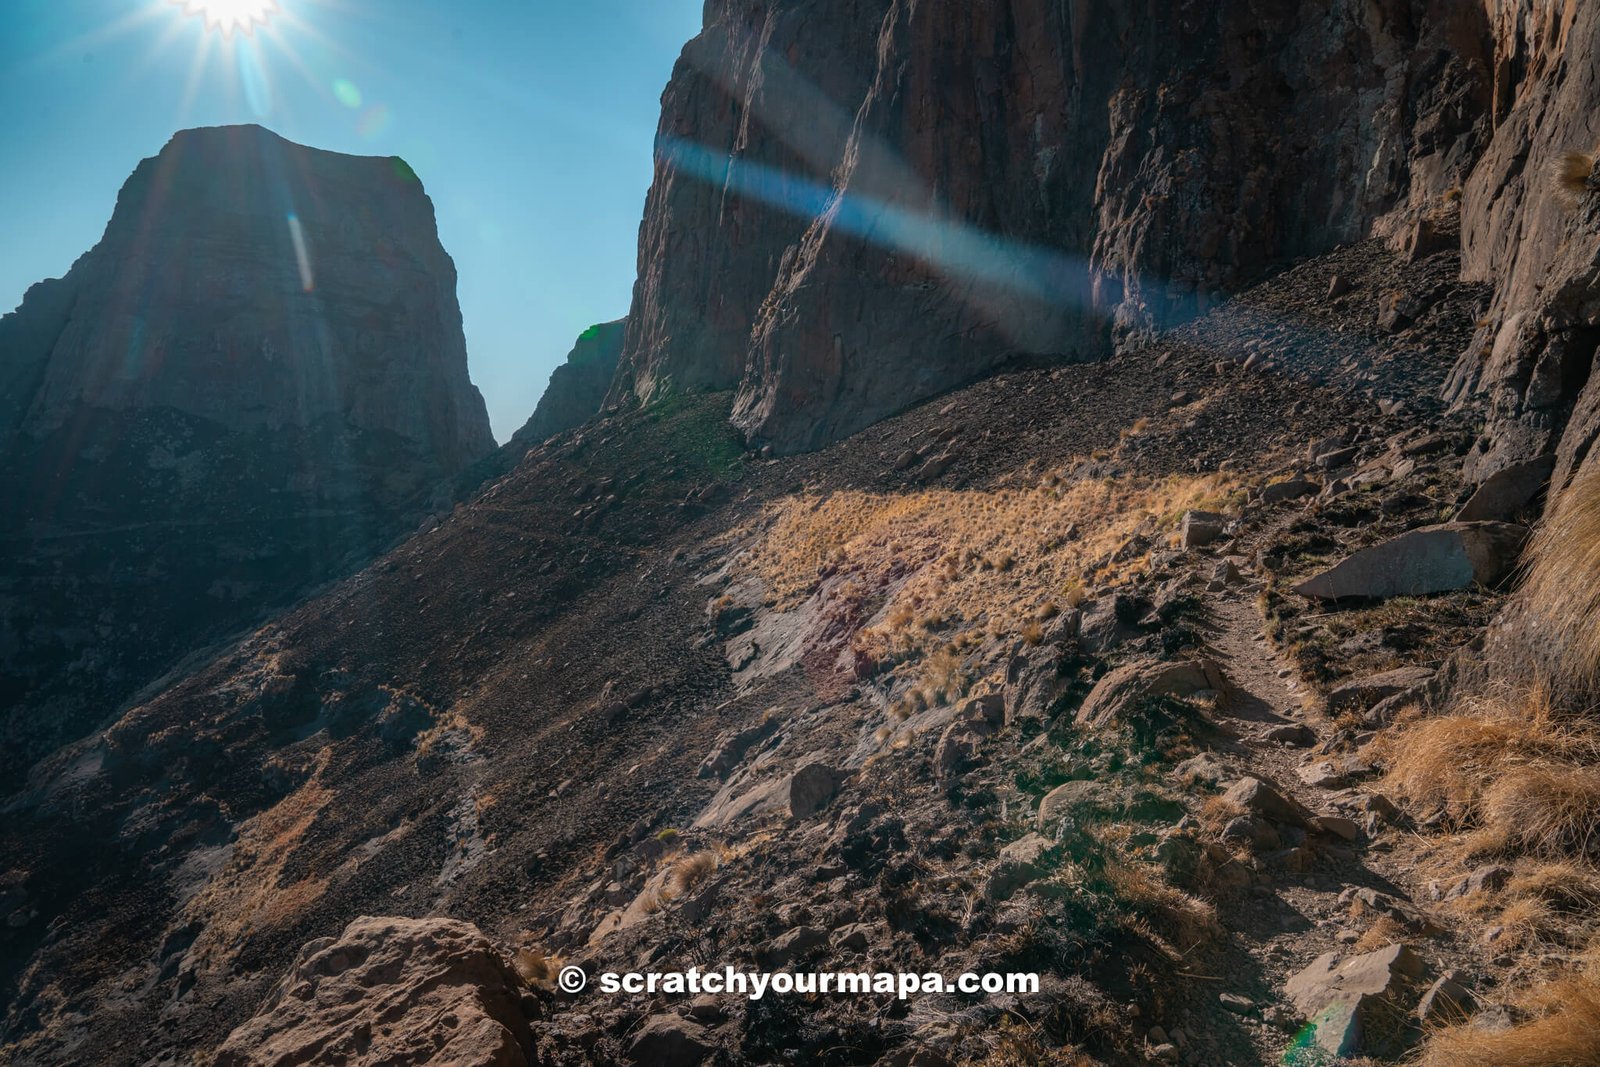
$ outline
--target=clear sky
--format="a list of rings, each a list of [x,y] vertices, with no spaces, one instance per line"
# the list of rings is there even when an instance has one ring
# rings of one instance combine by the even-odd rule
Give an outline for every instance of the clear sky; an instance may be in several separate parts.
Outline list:
[[[30,284],[62,273],[102,235],[120,186],[141,158],[155,154],[176,129],[255,121],[295,141],[335,151],[404,157],[416,169],[435,205],[443,244],[457,264],[472,378],[485,396],[496,436],[504,441],[531,412],[553,369],[585,326],[626,314],[635,273],[637,232],[649,178],[660,94],[683,43],[699,30],[701,0],[279,0],[265,27],[225,36],[185,8],[217,3],[217,11],[271,6],[269,0],[0,0],[0,312],[14,308]]]

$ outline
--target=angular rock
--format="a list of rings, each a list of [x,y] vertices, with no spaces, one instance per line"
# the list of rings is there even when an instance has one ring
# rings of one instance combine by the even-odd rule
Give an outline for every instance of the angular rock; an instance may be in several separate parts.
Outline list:
[[[1333,1056],[1350,1056],[1363,1048],[1367,1029],[1373,1029],[1385,1019],[1385,1013],[1393,1015],[1410,994],[1408,987],[1423,975],[1423,961],[1409,946],[1398,944],[1347,960],[1336,953],[1326,953],[1289,980],[1284,991],[1298,1010],[1316,1026],[1311,1038],[1313,1043]]]
[[[1371,767],[1358,759],[1346,756],[1311,761],[1298,767],[1296,774],[1306,785],[1323,789],[1339,789],[1364,776],[1371,773]]]
[[[1080,650],[1096,655],[1103,655],[1142,634],[1141,620],[1146,618],[1153,605],[1140,596],[1120,592],[1091,601],[1079,611],[1075,634]]]
[[[1022,838],[1007,845],[1001,851],[997,862],[985,882],[985,895],[992,900],[1006,900],[1023,886],[1049,872],[1044,859],[1054,845],[1038,833],[1030,833]]]
[[[1514,518],[1535,499],[1548,483],[1555,466],[1556,456],[1546,455],[1505,467],[1491,475],[1482,482],[1455,517],[1455,521],[1504,521]]]
[[[1246,811],[1257,813],[1275,821],[1293,826],[1302,827],[1309,825],[1311,815],[1305,808],[1270,784],[1256,777],[1245,777],[1232,785],[1223,795],[1224,800]]]
[[[1201,548],[1210,545],[1220,538],[1224,530],[1226,521],[1222,515],[1213,512],[1190,510],[1183,515],[1180,526],[1179,539],[1181,547],[1185,549]]]
[[[1445,899],[1449,900],[1473,894],[1497,892],[1505,887],[1515,874],[1514,869],[1502,864],[1491,864],[1477,868],[1457,884],[1445,895]]]
[[[770,967],[778,968],[787,966],[829,943],[828,932],[813,926],[800,926],[789,930],[775,939],[764,948],[762,955],[763,962]]]
[[[1212,753],[1203,752],[1178,763],[1173,770],[1174,776],[1181,782],[1195,782],[1211,785],[1217,784],[1227,773],[1227,769]]]
[[[709,1038],[705,1027],[694,1021],[669,1013],[650,1016],[633,1035],[626,1051],[626,1062],[642,1067],[695,1067],[704,1062],[715,1052],[716,1046]]]
[[[832,767],[821,763],[811,763],[799,769],[790,780],[788,792],[790,814],[796,819],[809,817],[826,807],[837,791],[840,776]]]
[[[215,1054],[215,1067],[261,1067],[338,1062],[407,1065],[450,1063],[483,1067],[525,1067],[533,1055],[532,1037],[523,1010],[524,985],[512,967],[474,926],[453,919],[362,918],[352,921],[338,937],[309,941],[253,1018],[235,1028]],[[453,1017],[453,1026],[439,1026],[443,1017]]]
[[[942,733],[935,750],[934,765],[936,775],[945,778],[955,775],[976,757],[981,742],[997,730],[1005,718],[1005,702],[1002,694],[989,694],[967,700]]]
[[[1307,448],[1306,461],[1314,464],[1325,454],[1336,451],[1345,447],[1350,443],[1347,436],[1341,434],[1316,440],[1310,443]]]
[[[1062,677],[1059,670],[1060,652],[1047,641],[1035,647],[1022,649],[1008,662],[1003,693],[1004,722],[1011,723],[1026,719],[1045,720],[1068,687],[1068,680]],[[1075,632],[1078,613],[1072,613]]]
[[[1433,669],[1424,667],[1404,667],[1344,682],[1329,691],[1326,698],[1327,713],[1333,717],[1349,711],[1361,711],[1395,695],[1412,691],[1427,683],[1435,675]]]
[[[1055,833],[1057,822],[1080,808],[1096,808],[1104,805],[1109,796],[1107,787],[1097,782],[1086,780],[1068,781],[1053,789],[1041,799],[1036,818],[1037,825],[1041,831]]]
[[[1304,478],[1295,478],[1272,483],[1262,488],[1260,496],[1262,503],[1270,505],[1303,497],[1317,492],[1320,486],[1316,483]]]
[[[1493,587],[1506,577],[1514,566],[1527,533],[1526,527],[1496,522],[1446,523],[1417,529],[1352,554],[1332,568],[1294,587],[1302,595],[1324,599],[1379,598],[1447,592],[1477,584]]]
[[[1351,819],[1339,816],[1322,815],[1314,817],[1311,828],[1316,831],[1335,836],[1347,841],[1355,841],[1359,836],[1360,830],[1357,824]]]
[[[865,951],[872,939],[873,929],[869,923],[852,923],[838,929],[832,936],[832,944],[838,951],[857,952]]]
[[[1305,747],[1315,743],[1316,733],[1304,724],[1294,723],[1287,723],[1272,727],[1263,732],[1262,737],[1266,741],[1298,747]]]
[[[743,758],[745,753],[754,745],[766,739],[776,732],[782,722],[777,715],[768,712],[760,721],[738,730],[732,731],[719,737],[711,752],[702,763],[697,772],[699,777],[725,777]]]
[[[1427,212],[1419,212],[1410,222],[1390,243],[1390,247],[1409,262],[1414,263],[1438,253],[1458,249],[1460,241],[1459,226],[1454,220]]]
[[[1325,452],[1319,455],[1316,462],[1319,467],[1325,470],[1336,470],[1350,465],[1356,460],[1358,453],[1357,449],[1350,447]]]
[[[1452,970],[1444,973],[1432,984],[1419,1001],[1416,1012],[1418,1020],[1426,1025],[1449,1025],[1463,1022],[1471,1016],[1477,1007],[1476,999],[1457,971]]]
[[[1222,693],[1228,689],[1228,682],[1218,666],[1210,659],[1180,662],[1136,662],[1117,668],[1100,679],[1082,704],[1075,718],[1077,725],[1089,727],[1105,726],[1129,713],[1143,700],[1162,697],[1186,698],[1203,691]]]

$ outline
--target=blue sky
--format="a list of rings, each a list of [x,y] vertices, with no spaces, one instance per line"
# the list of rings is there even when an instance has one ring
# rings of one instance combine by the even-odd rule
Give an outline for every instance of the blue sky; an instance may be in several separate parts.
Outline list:
[[[267,31],[225,38],[171,0],[0,0],[0,312],[16,306],[29,284],[63,272],[101,236],[121,184],[141,158],[155,154],[176,129],[256,121],[295,141],[336,151],[404,157],[415,167],[435,204],[442,240],[457,265],[472,377],[484,394],[497,438],[505,440],[530,413],[552,370],[584,327],[627,312],[661,90],[683,43],[699,29],[701,0],[281,0]]]

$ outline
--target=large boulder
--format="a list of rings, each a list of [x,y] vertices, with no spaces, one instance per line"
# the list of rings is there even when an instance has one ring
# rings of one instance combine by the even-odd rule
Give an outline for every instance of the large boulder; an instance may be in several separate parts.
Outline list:
[[[1394,1021],[1405,1015],[1409,1008],[1401,1006],[1416,995],[1415,985],[1425,972],[1422,960],[1411,948],[1403,944],[1393,944],[1377,951],[1347,959],[1332,951],[1321,956],[1287,982],[1285,994],[1311,1023],[1307,1039],[1329,1057],[1348,1057],[1362,1050],[1379,1051],[1378,1047],[1393,1041]]]
[[[1108,673],[1099,680],[1080,707],[1075,719],[1076,725],[1090,727],[1105,726],[1123,717],[1143,700],[1164,697],[1183,699],[1204,691],[1223,693],[1228,689],[1228,683],[1220,668],[1210,659],[1176,662],[1143,661],[1127,664]]]
[[[1039,833],[1030,833],[1001,849],[996,865],[990,872],[985,884],[985,895],[993,900],[1006,900],[1023,886],[1043,876],[1049,869],[1047,858],[1054,845]]]
[[[1067,689],[1068,681],[1060,675],[1060,651],[1046,643],[1035,647],[1022,649],[1015,654],[1007,665],[1003,695],[1004,720],[1009,723],[1025,719],[1043,720],[1047,718],[1057,702]]]
[[[983,740],[996,732],[1005,720],[1005,703],[1002,694],[994,693],[972,698],[964,702],[942,733],[935,750],[934,764],[936,775],[941,778],[948,778],[959,773],[974,759]]]
[[[1348,556],[1333,567],[1295,586],[1295,591],[1305,596],[1334,600],[1346,598],[1381,598],[1422,595],[1458,590],[1475,584],[1493,586],[1506,578],[1515,565],[1528,532],[1523,526],[1498,522],[1452,522],[1413,530]]]
[[[1298,827],[1311,825],[1312,814],[1295,800],[1267,781],[1253,777],[1245,777],[1232,784],[1223,795],[1223,800],[1229,805],[1251,814],[1265,817],[1275,822]]]
[[[524,1009],[529,993],[513,968],[473,925],[456,920],[365,917],[352,921],[338,938],[324,937],[308,943],[254,1016],[234,1029],[216,1053],[214,1067],[276,1067],[336,1063],[365,1067],[450,1064],[465,1067],[527,1067],[534,1047]]]

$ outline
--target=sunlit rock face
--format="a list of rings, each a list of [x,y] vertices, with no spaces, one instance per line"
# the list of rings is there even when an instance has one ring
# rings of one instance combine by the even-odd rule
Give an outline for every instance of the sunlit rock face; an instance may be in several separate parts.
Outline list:
[[[250,621],[313,581],[342,572],[400,531],[434,500],[438,487],[494,447],[483,401],[469,380],[453,264],[437,240],[432,206],[415,174],[399,159],[351,157],[304,148],[251,125],[186,131],[139,165],[122,189],[104,238],[61,279],[38,284],[0,327],[0,538],[0,706],[4,707],[2,772],[85,730],[199,641]]]
[[[1089,359],[1205,309],[1223,295],[1291,260],[1394,226],[1461,184],[1490,134],[1492,33],[1483,5],[1437,1],[1157,0],[980,0],[959,4],[713,0],[664,93],[656,175],[641,229],[639,275],[613,399],[650,398],[675,389],[738,389],[734,420],[751,439],[790,452],[819,446],[1013,358]]]
[[[1533,0],[1502,0],[1494,5],[1494,138],[1462,191],[1463,276],[1498,285],[1493,305],[1479,323],[1478,337],[1458,363],[1452,391],[1463,400],[1477,390],[1491,399],[1490,420],[1466,464],[1475,481],[1539,456],[1555,455],[1554,487],[1566,486],[1585,463],[1594,464],[1600,432],[1600,266],[1600,77],[1600,5],[1589,3],[1544,4]],[[1564,184],[1558,174],[1569,156],[1583,161]]]

